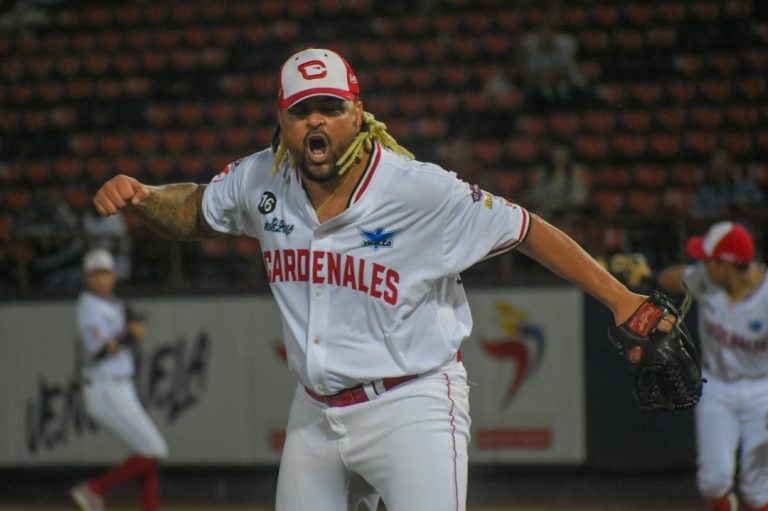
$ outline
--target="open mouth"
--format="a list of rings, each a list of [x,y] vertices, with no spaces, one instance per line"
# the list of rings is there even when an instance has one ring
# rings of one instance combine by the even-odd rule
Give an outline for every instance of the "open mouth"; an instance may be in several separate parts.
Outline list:
[[[329,143],[328,139],[324,134],[319,133],[313,134],[307,137],[305,145],[305,149],[308,155],[308,158],[314,163],[320,163],[326,161],[328,155]]]

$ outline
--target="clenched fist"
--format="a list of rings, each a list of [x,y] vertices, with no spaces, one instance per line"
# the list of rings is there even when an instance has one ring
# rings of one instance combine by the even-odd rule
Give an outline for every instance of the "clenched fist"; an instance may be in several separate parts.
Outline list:
[[[100,215],[105,216],[114,214],[119,210],[124,208],[128,205],[137,205],[151,195],[149,189],[144,185],[134,178],[126,175],[118,175],[106,182],[99,190],[94,197],[93,204]]]

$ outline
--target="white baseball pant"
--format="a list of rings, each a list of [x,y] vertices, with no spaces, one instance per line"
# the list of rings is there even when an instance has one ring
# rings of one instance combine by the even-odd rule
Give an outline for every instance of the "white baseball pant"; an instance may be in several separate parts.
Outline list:
[[[99,425],[104,427],[128,448],[133,453],[149,458],[162,459],[168,455],[168,449],[166,443],[154,424],[142,406],[136,392],[133,380],[129,378],[105,378],[87,382],[83,386],[85,401],[88,413]]]
[[[716,498],[722,496],[732,489],[737,460],[739,465],[739,490],[744,502],[754,508],[768,503],[768,378],[753,380],[744,379],[731,382],[725,382],[704,374],[707,379],[701,400],[695,410],[697,441],[697,482],[700,493],[706,498]]]
[[[436,511],[465,511],[467,479],[467,448],[470,436],[469,391],[463,363],[452,361],[439,370],[396,387],[369,401],[344,407],[329,407],[310,397],[302,386],[298,386],[293,399],[279,473],[276,511],[375,511],[380,496],[389,511],[410,511],[417,509]]]

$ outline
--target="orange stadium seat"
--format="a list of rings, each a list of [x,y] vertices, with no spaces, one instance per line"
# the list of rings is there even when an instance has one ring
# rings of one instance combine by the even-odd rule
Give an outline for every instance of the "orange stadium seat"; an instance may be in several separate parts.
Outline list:
[[[517,9],[510,9],[506,8],[496,13],[495,20],[499,28],[503,31],[513,31],[518,29],[521,23],[520,11]]]
[[[478,54],[481,46],[478,38],[470,36],[459,36],[452,41],[451,48],[454,55],[462,60],[470,60]]]
[[[632,98],[639,102],[646,107],[655,105],[663,98],[664,92],[662,85],[660,83],[650,82],[630,84],[628,88]]]
[[[680,136],[675,133],[654,133],[649,138],[649,149],[652,154],[659,158],[667,160],[671,160],[680,156],[681,144]]]
[[[721,124],[723,117],[720,108],[712,106],[697,106],[699,107],[692,108],[689,113],[689,118],[692,125],[694,127],[705,129],[712,129],[716,128]]]
[[[432,69],[420,66],[410,68],[407,72],[407,82],[420,90],[427,90],[431,89],[435,82],[435,74]]]
[[[703,156],[707,156],[717,147],[717,137],[715,133],[709,131],[695,130],[691,130],[684,133],[684,141],[687,150],[696,155]]]
[[[218,131],[207,128],[199,128],[192,135],[194,147],[197,151],[209,152],[216,148],[219,142]]]
[[[431,139],[439,139],[446,136],[449,130],[446,121],[439,117],[434,118],[424,117],[417,120],[416,124],[415,133],[420,137]]]
[[[429,108],[435,115],[447,115],[454,111],[459,103],[459,98],[452,92],[436,92],[429,95],[427,99],[429,103]],[[388,110],[378,110],[381,112],[385,112]]]
[[[646,140],[644,136],[640,135],[624,133],[615,135],[612,140],[612,148],[615,153],[623,158],[636,159],[642,156],[646,148]]]
[[[9,210],[13,213],[18,213],[25,209],[30,203],[31,199],[31,195],[29,191],[24,189],[12,189],[6,193],[6,199],[5,201]]]
[[[643,27],[648,26],[655,16],[655,13],[652,5],[638,2],[634,2],[628,4],[623,7],[623,18],[635,25]]]
[[[206,175],[209,171],[207,159],[204,158],[199,155],[191,154],[185,154],[179,160],[179,166],[184,176],[189,179],[197,180]]]
[[[488,11],[477,10],[468,12],[463,18],[463,23],[470,32],[475,33],[484,33],[488,31],[492,24],[492,18]]]
[[[235,118],[237,111],[231,102],[222,101],[210,104],[207,109],[207,114],[209,118],[219,125],[229,124]]]
[[[124,155],[115,160],[115,167],[116,173],[130,175],[128,176],[137,177],[143,169],[142,165],[136,157]]]
[[[165,181],[169,175],[173,172],[175,165],[173,159],[167,156],[153,156],[147,160],[147,168],[149,173],[158,181]]]
[[[581,118],[577,114],[567,113],[557,113],[550,116],[548,120],[548,125],[551,132],[562,137],[571,137],[581,128]]]
[[[634,170],[634,179],[637,184],[644,188],[651,189],[658,189],[663,187],[667,184],[668,176],[667,170],[663,167],[658,165],[637,165]]]
[[[418,47],[414,41],[409,41],[395,40],[389,43],[389,57],[400,65],[405,65],[413,63],[418,56],[419,52]]]
[[[397,96],[396,101],[397,107],[400,114],[405,116],[416,117],[423,114],[427,108],[427,104],[424,100],[422,94],[405,92]]]
[[[653,4],[656,10],[656,15],[660,22],[670,25],[678,25],[685,17],[686,13],[684,4],[680,2],[670,1],[665,1]]]
[[[506,57],[512,48],[513,44],[512,39],[504,33],[496,34],[490,33],[492,34],[485,34],[482,38],[482,46],[485,51],[492,56],[497,57]]]
[[[505,150],[506,156],[510,158],[516,163],[520,165],[529,165],[537,161],[539,154],[538,146],[529,138],[509,138],[505,144]]]
[[[704,58],[698,55],[675,55],[672,60],[674,69],[688,79],[693,78],[697,78],[701,73],[704,67]]]
[[[737,80],[735,83],[738,93],[744,96],[750,100],[758,100],[765,99],[766,89],[766,82],[765,78],[750,78],[743,80]]]
[[[246,101],[241,103],[238,109],[241,118],[248,123],[258,123],[269,114],[265,110],[265,106],[263,102],[259,101]]]
[[[644,45],[644,35],[639,30],[631,29],[624,29],[622,30],[618,30],[613,33],[613,43],[621,52],[636,52],[642,49]]]
[[[492,173],[492,184],[493,188],[492,192],[497,195],[507,198],[518,197],[520,194],[522,178],[520,173],[507,170],[498,170]]]
[[[610,35],[607,31],[601,30],[589,30],[583,31],[579,34],[579,43],[582,48],[589,52],[600,52],[606,49],[611,43]]]
[[[628,195],[626,204],[630,210],[649,217],[655,215],[658,211],[660,204],[659,196],[656,192],[643,191],[631,191]]]
[[[612,190],[597,190],[593,192],[591,200],[602,216],[608,217],[612,217],[618,214],[623,208],[625,200],[624,194],[620,192]]]
[[[602,4],[595,5],[592,11],[592,18],[596,24],[603,28],[609,28],[617,25],[621,17],[618,7],[614,5],[600,3]]]
[[[471,146],[472,156],[479,162],[484,165],[492,165],[497,163],[500,159],[504,150],[504,146],[501,141],[492,139],[482,139],[471,142]]]
[[[674,131],[679,130],[685,126],[687,122],[687,114],[684,109],[676,107],[666,108],[663,107],[656,110],[654,114],[654,120],[658,126],[667,130]]]
[[[707,80],[699,83],[699,97],[715,104],[720,105],[728,101],[733,93],[731,82],[724,80]]]
[[[454,15],[448,14],[436,14],[432,19],[432,23],[435,30],[439,33],[445,34],[449,34],[453,32],[456,28],[458,24],[458,17]]]
[[[650,116],[646,110],[632,109],[634,110],[623,110],[618,113],[619,125],[633,132],[643,132],[647,130],[651,124],[651,120]]]
[[[626,187],[631,183],[632,177],[631,173],[627,167],[623,165],[612,165],[602,167],[595,173],[594,180],[594,184],[603,187],[620,189]]]
[[[646,33],[646,45],[651,48],[657,51],[661,51],[667,49],[671,50],[675,48],[678,42],[678,33],[677,28],[657,26],[650,26]]]
[[[744,128],[752,128],[757,126],[760,117],[757,108],[750,105],[735,105],[731,106],[728,106],[725,111],[725,119],[727,123],[735,127]]]
[[[51,165],[46,161],[31,161],[26,164],[24,173],[27,179],[36,185],[43,184],[51,178]]]
[[[754,144],[753,136],[750,132],[730,132],[722,134],[722,145],[735,156],[740,157],[747,155],[752,151]]]
[[[74,188],[66,188],[64,194],[65,201],[76,211],[83,211],[90,203],[90,195],[83,187],[76,187]]]
[[[53,169],[56,176],[67,182],[77,181],[81,174],[82,170],[81,160],[79,158],[69,157],[64,157],[56,160],[54,163]]]
[[[577,4],[572,4],[563,6],[561,14],[562,22],[571,29],[578,29],[586,25],[589,20],[589,15],[588,10],[585,6]]]
[[[0,241],[4,241],[9,240],[11,236],[13,231],[13,216],[6,214],[0,214]]]
[[[669,188],[664,190],[662,198],[662,206],[664,209],[686,214],[689,212],[692,206],[694,192],[692,191],[679,188]]]
[[[102,158],[93,158],[86,160],[84,166],[85,174],[94,182],[103,182],[111,175],[115,174],[114,170],[114,166],[111,160],[109,162]]]
[[[574,142],[574,149],[581,159],[582,158],[593,161],[601,161],[605,159],[608,154],[608,142],[605,136],[601,135],[583,135],[577,137]]]

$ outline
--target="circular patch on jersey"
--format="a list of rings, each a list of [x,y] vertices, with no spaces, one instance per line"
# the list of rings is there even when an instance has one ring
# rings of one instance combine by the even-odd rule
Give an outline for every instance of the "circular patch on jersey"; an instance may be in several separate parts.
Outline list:
[[[268,214],[275,210],[276,204],[276,197],[272,192],[266,191],[262,196],[259,203],[258,208],[259,212],[263,214]]]

